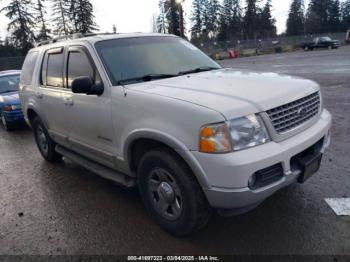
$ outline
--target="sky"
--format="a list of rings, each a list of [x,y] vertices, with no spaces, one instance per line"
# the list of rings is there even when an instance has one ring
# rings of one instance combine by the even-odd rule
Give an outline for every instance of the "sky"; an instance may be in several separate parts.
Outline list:
[[[101,32],[111,32],[114,24],[116,25],[118,33],[139,32],[152,32],[152,25],[153,17],[158,11],[158,0],[90,0],[94,6],[96,21]],[[273,15],[277,20],[276,25],[278,29],[278,33],[284,32],[286,27],[286,21],[291,0],[272,0],[273,8]],[[0,15],[0,37],[4,38],[7,34],[6,30],[8,21],[2,12]],[[186,27],[189,28],[190,24],[189,18],[191,14],[191,6],[192,0],[185,0],[184,7],[186,18]],[[1,0],[0,9],[10,0]]]

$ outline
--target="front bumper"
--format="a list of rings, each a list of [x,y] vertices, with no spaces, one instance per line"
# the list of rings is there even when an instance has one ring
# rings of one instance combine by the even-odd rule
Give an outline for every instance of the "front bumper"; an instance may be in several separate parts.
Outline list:
[[[20,110],[15,110],[13,111],[2,111],[2,114],[5,118],[7,122],[15,123],[20,122],[24,122],[24,116],[22,111]]]
[[[264,145],[241,151],[228,154],[216,155],[205,154],[197,152],[193,152],[194,156],[201,166],[205,173],[206,179],[209,184],[208,188],[203,188],[205,194],[212,207],[224,209],[240,209],[256,205],[260,203],[280,189],[285,187],[297,181],[301,171],[292,171],[291,164],[291,159],[295,156],[302,152],[324,138],[324,143],[322,153],[328,147],[330,138],[329,134],[332,118],[328,111],[324,109],[320,118],[313,126],[289,139],[279,143],[274,142],[270,142]],[[283,167],[284,176],[278,181],[265,187],[255,190],[251,190],[248,186],[249,178],[258,171],[280,163]]]

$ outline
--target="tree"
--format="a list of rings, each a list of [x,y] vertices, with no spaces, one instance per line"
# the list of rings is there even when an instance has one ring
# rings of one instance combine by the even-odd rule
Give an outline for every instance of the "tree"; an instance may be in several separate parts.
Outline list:
[[[200,38],[201,34],[202,34],[203,26],[204,6],[202,0],[193,0],[192,5],[192,14],[191,18],[192,24],[191,32],[192,36],[192,39]]]
[[[220,21],[220,18],[221,6],[218,0],[206,0],[202,3],[204,4],[203,21],[203,26],[210,37],[214,37],[217,35]]]
[[[33,11],[33,7],[30,0],[12,0],[9,5],[1,9],[0,12],[5,12],[6,17],[8,17],[11,21],[8,25],[8,31],[10,31],[11,35],[14,40],[15,47],[20,48],[24,55],[33,45],[34,39],[33,29],[35,24],[33,14],[32,16]]]
[[[311,0],[309,6],[307,13],[306,20],[306,25],[305,23],[307,33],[311,34],[318,33],[327,33],[330,31],[329,22],[329,8],[331,5],[331,1],[333,0]]]
[[[47,26],[47,24],[45,18],[46,11],[45,10],[43,3],[46,0],[37,0],[37,3],[35,9],[37,13],[36,16],[36,22],[41,25],[40,26],[39,29],[39,33],[36,37],[36,38],[38,41],[42,41],[46,40],[50,38],[49,35],[50,31]]]
[[[329,16],[328,18],[329,30],[331,32],[338,32],[342,31],[341,15],[340,4],[339,0],[331,0],[330,3],[329,8],[328,6],[329,12],[328,11]]]
[[[238,0],[224,0],[223,2],[223,6],[221,11],[219,36],[217,37],[222,41],[231,39],[238,39],[242,37],[242,9],[240,5],[240,1]]]
[[[247,4],[246,11],[244,18],[244,25],[246,38],[251,39],[255,39],[258,37],[257,36],[258,16],[259,9],[257,6],[257,1],[259,0],[246,0]]]
[[[264,38],[273,37],[277,36],[276,35],[277,30],[275,25],[276,21],[272,16],[271,11],[271,0],[267,0],[267,1],[263,9],[259,15],[259,22],[257,25],[257,27],[259,31],[258,33],[260,34],[259,37]]]
[[[67,36],[71,33],[73,26],[73,24],[71,20],[71,12],[70,14],[71,3],[67,0],[52,0],[53,4],[52,8],[53,12],[53,21],[55,26],[54,31],[54,33],[60,36],[63,35]]]
[[[302,1],[303,0],[293,0],[292,4],[291,5],[287,21],[287,29],[286,33],[288,36],[299,35],[303,35],[305,32],[304,24],[305,20],[304,13],[304,7]]]
[[[168,27],[168,33],[180,36],[180,11],[178,6],[175,0],[166,0],[165,3],[165,8],[167,21]]]
[[[349,30],[350,28],[350,0],[346,0],[342,5],[341,11],[342,21],[342,26],[345,30]]]
[[[166,14],[165,5],[165,0],[160,0],[158,5],[159,9],[159,14],[157,20],[157,25],[158,33],[162,33],[164,34],[168,32],[168,27]]]
[[[84,34],[91,33],[97,30],[97,27],[95,21],[94,23],[93,6],[89,0],[69,0],[71,1],[70,6],[70,16],[73,21],[74,25],[74,33],[80,33]]]

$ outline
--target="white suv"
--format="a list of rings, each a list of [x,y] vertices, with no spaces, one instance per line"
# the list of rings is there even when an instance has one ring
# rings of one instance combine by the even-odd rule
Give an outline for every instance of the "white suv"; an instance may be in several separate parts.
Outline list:
[[[224,215],[235,215],[249,211],[280,189],[296,182],[302,183],[318,171],[324,151],[329,145],[330,137],[331,115],[323,106],[319,85],[311,81],[270,73],[245,72],[223,68],[187,41],[171,35],[149,34],[126,34],[122,35],[97,35],[63,41],[56,40],[40,45],[29,52],[23,68],[20,95],[26,120],[32,126],[40,152],[47,161],[54,161],[65,157],[106,178],[128,187],[138,186],[141,196],[149,214],[167,231],[178,236],[186,235],[205,226],[214,208]]]

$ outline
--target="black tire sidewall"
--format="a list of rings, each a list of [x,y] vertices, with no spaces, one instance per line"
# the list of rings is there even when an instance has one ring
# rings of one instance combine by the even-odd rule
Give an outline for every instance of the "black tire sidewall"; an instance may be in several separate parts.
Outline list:
[[[196,227],[196,220],[198,216],[198,205],[206,200],[200,199],[199,203],[197,198],[194,194],[194,192],[201,189],[193,187],[199,187],[199,185],[194,184],[191,176],[194,176],[186,170],[176,158],[172,157],[170,153],[159,151],[153,151],[146,154],[141,160],[138,172],[138,180],[139,190],[143,201],[149,214],[160,226],[173,235],[178,236],[184,236],[194,231]],[[155,209],[148,191],[148,181],[151,171],[157,167],[162,168],[168,171],[173,176],[181,191],[183,208],[181,216],[176,221],[169,221],[162,217]]]
[[[51,138],[47,130],[41,120],[38,117],[34,119],[32,123],[34,134],[35,140],[39,150],[41,154],[44,159],[50,162],[54,162],[54,161],[58,160],[58,156],[55,150],[55,147],[56,145]],[[46,154],[44,153],[39,145],[39,143],[37,135],[37,129],[39,126],[41,127],[47,139],[48,149],[48,153]]]

